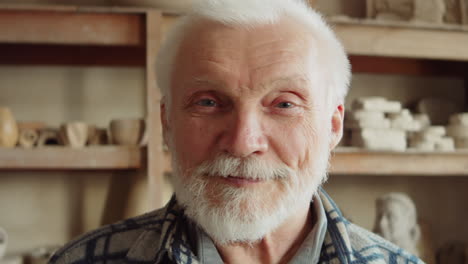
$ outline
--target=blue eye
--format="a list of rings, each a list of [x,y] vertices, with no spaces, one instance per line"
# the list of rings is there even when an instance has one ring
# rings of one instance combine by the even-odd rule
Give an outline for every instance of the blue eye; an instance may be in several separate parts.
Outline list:
[[[282,102],[276,105],[278,108],[290,108],[294,107],[294,104],[293,104],[289,102]]]
[[[216,101],[209,99],[203,99],[196,102],[196,104],[200,106],[209,107],[213,107],[217,106],[217,105]]]

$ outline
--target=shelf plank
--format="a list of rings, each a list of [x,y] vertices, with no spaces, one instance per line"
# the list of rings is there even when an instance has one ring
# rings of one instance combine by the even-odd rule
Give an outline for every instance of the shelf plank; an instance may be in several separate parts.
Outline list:
[[[0,65],[61,65],[84,66],[105,66],[124,67],[128,66],[133,67],[145,67],[145,51],[144,47],[123,46],[89,46],[67,45],[44,45],[0,43]]]
[[[374,176],[378,175],[431,176],[468,176],[468,151],[440,152],[420,152],[416,151],[398,152],[372,151],[368,151],[352,148],[339,148],[332,154],[331,163],[330,174],[345,175],[369,175]]]
[[[335,175],[357,175],[380,176],[468,176],[468,151],[440,152],[425,152],[415,151],[399,152],[369,151],[356,148],[347,147],[345,148],[339,148],[332,153],[331,158],[330,174]],[[171,156],[169,152],[164,153],[165,173],[171,173]]]
[[[134,169],[141,168],[144,161],[144,149],[137,146],[107,146],[76,148],[60,147],[56,147],[47,147],[31,149],[13,148],[14,149],[0,148],[0,170],[97,170]]]
[[[143,44],[144,32],[144,27],[143,16],[136,14],[112,13],[108,14],[100,13],[66,12],[48,11],[44,10],[40,11],[0,9],[0,42],[7,43],[53,44],[96,45],[104,45],[139,46]]]
[[[373,56],[351,55],[349,57],[352,67],[353,73],[391,74],[398,74],[418,76],[438,76],[462,78],[468,77],[468,61],[454,61],[440,60],[418,59]]]
[[[348,53],[352,55],[379,56],[428,59],[454,60],[459,61],[468,60],[468,32],[466,28],[458,27],[458,31],[454,28],[445,28],[441,27],[437,28],[411,26],[403,23],[387,24],[382,24],[374,21],[351,19],[343,20],[330,18],[329,21],[332,25],[339,38],[343,43]]]

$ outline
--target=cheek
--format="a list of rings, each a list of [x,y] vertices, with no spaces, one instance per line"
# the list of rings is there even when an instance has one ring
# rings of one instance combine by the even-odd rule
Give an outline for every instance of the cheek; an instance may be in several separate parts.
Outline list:
[[[286,126],[282,126],[277,129],[277,133],[272,133],[275,148],[283,162],[294,169],[302,170],[310,167],[317,155],[324,155],[327,153],[321,153],[328,150],[323,148],[323,143],[326,139],[326,135],[324,130],[311,120],[300,119],[290,123]]]
[[[175,124],[173,134],[174,132],[174,140],[175,154],[177,155],[180,166],[185,169],[192,168],[209,159],[213,153],[212,146],[214,146],[217,131],[214,125],[200,120],[198,119],[188,118],[186,119],[182,119]]]

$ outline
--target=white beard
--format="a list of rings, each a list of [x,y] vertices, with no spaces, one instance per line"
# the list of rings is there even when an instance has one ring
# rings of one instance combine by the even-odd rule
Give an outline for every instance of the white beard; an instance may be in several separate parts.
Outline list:
[[[174,154],[173,162],[174,166],[174,184],[177,200],[186,209],[185,214],[196,223],[218,244],[227,244],[237,242],[252,243],[260,239],[280,226],[289,217],[310,203],[319,186],[326,180],[329,156],[328,148],[322,147],[321,157],[314,161],[314,168],[299,173],[282,164],[269,164],[258,158],[252,157],[244,159],[225,155],[218,156],[212,161],[208,161],[189,171],[181,172]],[[206,188],[213,177],[227,177],[234,176],[252,179],[259,179],[269,181],[276,181],[275,185],[279,185],[280,193],[266,192],[264,187],[239,188],[225,184],[219,184],[214,187]]]

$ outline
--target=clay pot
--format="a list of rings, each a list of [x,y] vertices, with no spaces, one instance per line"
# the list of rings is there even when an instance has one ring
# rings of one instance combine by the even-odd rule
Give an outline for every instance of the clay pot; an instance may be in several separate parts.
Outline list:
[[[61,140],[65,146],[69,146],[73,148],[80,148],[85,146],[87,142],[88,138],[88,124],[81,122],[77,121],[75,122],[69,122],[64,124],[60,126],[59,135]]]
[[[137,145],[141,142],[145,129],[145,121],[142,119],[115,119],[110,122],[109,130],[112,143],[119,145]]]
[[[18,140],[19,133],[17,124],[9,108],[4,107],[0,107],[0,147],[7,147],[11,148],[15,146]]]

